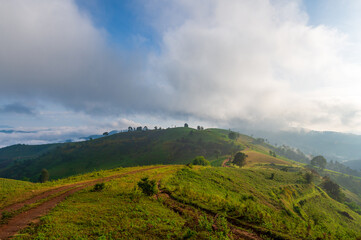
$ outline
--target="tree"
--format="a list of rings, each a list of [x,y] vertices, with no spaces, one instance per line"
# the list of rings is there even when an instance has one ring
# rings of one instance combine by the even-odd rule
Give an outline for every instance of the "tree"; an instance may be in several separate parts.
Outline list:
[[[39,178],[39,181],[42,183],[44,183],[48,181],[49,179],[49,173],[46,169],[42,169],[41,174]]]
[[[215,149],[214,152],[216,154],[217,160],[219,157],[220,154],[221,156],[221,151],[219,149]]]
[[[185,128],[188,128],[189,126],[186,122],[184,125]]]
[[[311,184],[313,180],[314,176],[313,176],[312,172],[306,172],[304,176],[305,179],[307,184]]]
[[[158,127],[156,126],[155,125],[154,130],[158,130]]]
[[[146,126],[144,126],[143,131],[148,131],[148,127]]]
[[[133,129],[130,125],[128,128],[128,132],[133,131]]]
[[[201,126],[197,126],[197,130],[201,130]]]
[[[235,132],[231,131],[231,133],[230,131],[228,135],[229,139],[230,139],[234,140],[238,138],[239,136],[239,134]]]
[[[140,126],[135,129],[138,131],[142,131],[143,128]]]
[[[342,192],[340,186],[334,182],[327,176],[323,178],[323,182],[321,185],[322,188],[327,192],[329,196],[336,200],[341,202],[344,200],[345,196]]]
[[[104,132],[103,135],[104,136],[108,136],[110,134],[108,132]]]
[[[197,156],[193,161],[193,165],[197,165],[208,166],[210,165],[210,162],[203,157],[205,156]]]
[[[233,162],[232,160],[233,164],[239,165],[238,166],[242,167],[244,166],[246,162],[246,158],[248,157],[245,153],[239,152],[234,156]]]
[[[276,157],[277,156],[275,152],[270,150],[269,149],[269,154],[274,157]]]
[[[319,168],[324,169],[327,163],[326,159],[322,156],[318,156],[314,157],[311,161],[311,165],[321,167]]]

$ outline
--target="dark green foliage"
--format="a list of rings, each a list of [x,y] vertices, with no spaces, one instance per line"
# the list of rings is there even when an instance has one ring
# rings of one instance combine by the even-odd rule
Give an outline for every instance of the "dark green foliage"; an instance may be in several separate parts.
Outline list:
[[[58,144],[54,144],[34,145],[30,145],[19,144],[15,145],[3,148],[0,149],[0,169],[8,167],[12,165],[16,166],[17,165],[21,164],[24,160],[26,160],[38,157],[54,149]]]
[[[236,140],[239,136],[241,134],[231,131],[230,131],[228,135],[229,139]]]
[[[185,123],[184,126],[186,128],[188,128],[189,127],[187,123]]]
[[[314,157],[311,161],[311,165],[321,167],[319,168],[324,169],[327,163],[326,159],[322,156],[318,156]]]
[[[237,165],[241,167],[245,165],[246,159],[248,157],[245,153],[241,152],[238,152],[234,157],[233,161],[232,162]]]
[[[100,192],[101,191],[105,188],[105,184],[103,183],[99,183],[95,184],[92,190],[92,191],[96,192]]]
[[[269,150],[269,154],[274,157],[277,157],[276,153],[273,151]]]
[[[275,175],[275,173],[271,173],[270,180],[273,180]]]
[[[312,173],[310,172],[306,172],[304,175],[305,180],[307,184],[311,184],[313,180],[314,177]]]
[[[43,183],[47,182],[49,179],[49,173],[46,169],[42,169],[39,179],[40,182]]]
[[[330,178],[326,176],[323,181],[321,185],[322,188],[327,192],[329,196],[336,200],[341,202],[345,199],[345,195],[343,194],[339,185],[331,180]]]
[[[302,152],[298,149],[295,149],[285,145],[283,145],[277,148],[274,148],[274,153],[281,156],[300,162],[305,163],[309,163],[309,160],[307,156]]]
[[[198,156],[193,160],[192,164],[193,162],[193,165],[197,165],[208,166],[210,165],[210,162],[203,157],[205,156]]]
[[[149,180],[149,178],[147,177],[143,177],[137,184],[140,189],[141,189],[144,194],[148,196],[152,196],[157,193],[156,182],[155,180]]]

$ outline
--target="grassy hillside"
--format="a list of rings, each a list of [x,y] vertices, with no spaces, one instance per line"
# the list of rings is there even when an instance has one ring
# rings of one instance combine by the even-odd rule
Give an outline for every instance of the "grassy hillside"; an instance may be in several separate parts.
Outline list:
[[[22,231],[15,239],[171,239],[318,239],[356,239],[361,236],[361,216],[345,205],[332,199],[318,186],[320,181],[316,179],[313,183],[307,183],[304,178],[305,170],[299,167],[296,171],[288,172],[264,166],[260,167],[237,168],[169,166],[167,167],[129,175],[106,182],[103,191],[92,191],[91,187],[77,192],[56,207],[38,223]],[[159,183],[157,195],[149,197],[143,194],[137,184],[145,175]],[[103,172],[104,175],[116,174],[118,171],[127,172],[127,167]],[[71,181],[75,182],[79,179],[68,178],[65,182]],[[62,184],[60,181],[48,184]]]
[[[3,148],[0,148],[0,169],[5,168],[11,165],[12,164],[16,164],[28,159],[32,159],[41,156],[41,155],[54,149],[59,144],[54,144],[34,145],[30,145],[19,144],[15,145]]]
[[[121,133],[110,136],[84,142],[58,144],[52,150],[44,152],[39,151],[37,156],[29,159],[14,163],[11,166],[0,169],[0,177],[19,179],[28,178],[33,181],[37,181],[42,168],[46,168],[49,172],[52,179],[54,179],[92,171],[99,169],[109,169],[121,166],[126,167],[142,165],[163,164],[180,164],[189,163],[196,155],[202,155],[213,162],[219,159],[242,149],[242,143],[228,139],[228,131],[224,130],[210,129],[199,131],[189,128],[173,128],[164,130],[139,131]]]

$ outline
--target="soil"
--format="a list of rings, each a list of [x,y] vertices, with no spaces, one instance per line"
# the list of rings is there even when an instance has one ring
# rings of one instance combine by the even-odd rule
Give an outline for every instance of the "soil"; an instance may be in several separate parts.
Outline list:
[[[226,164],[232,160],[229,158],[228,158],[224,160],[222,164],[222,167],[230,167]]]
[[[38,218],[45,215],[53,208],[67,197],[87,187],[95,185],[97,183],[109,181],[113,179],[122,177],[128,175],[146,171],[154,169],[168,167],[166,166],[156,166],[153,167],[137,170],[121,174],[111,176],[89,181],[78,183],[68,185],[51,189],[29,199],[22,202],[16,203],[6,207],[1,210],[0,209],[0,213],[6,212],[12,212],[20,209],[26,205],[30,204],[35,203],[40,200],[47,198],[54,194],[60,194],[56,196],[35,207],[28,210],[20,213],[12,218],[5,224],[0,226],[0,240],[7,239],[13,236],[18,232],[28,226],[31,222],[36,222]]]

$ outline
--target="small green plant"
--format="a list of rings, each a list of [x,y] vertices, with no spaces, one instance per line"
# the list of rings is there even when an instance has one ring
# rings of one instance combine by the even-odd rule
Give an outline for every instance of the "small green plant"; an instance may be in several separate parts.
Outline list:
[[[149,180],[149,178],[147,177],[143,177],[137,184],[139,188],[141,188],[142,191],[145,195],[150,196],[151,196],[157,193],[156,185],[156,181],[154,180]]]
[[[9,219],[13,217],[13,212],[5,211],[3,212],[2,213],[0,223],[6,223]]]
[[[98,183],[96,184],[95,184],[92,190],[93,192],[97,192],[101,191],[105,188],[105,184],[103,183]]]
[[[212,227],[214,222],[213,223],[213,219],[210,219],[206,216],[208,215],[202,215],[198,220],[198,222],[200,229],[206,231],[210,232],[212,231]]]
[[[184,235],[183,234],[183,239],[189,239],[196,235],[197,233],[194,231],[188,228],[187,229]]]
[[[270,180],[273,180],[275,176],[275,173],[271,173]]]

